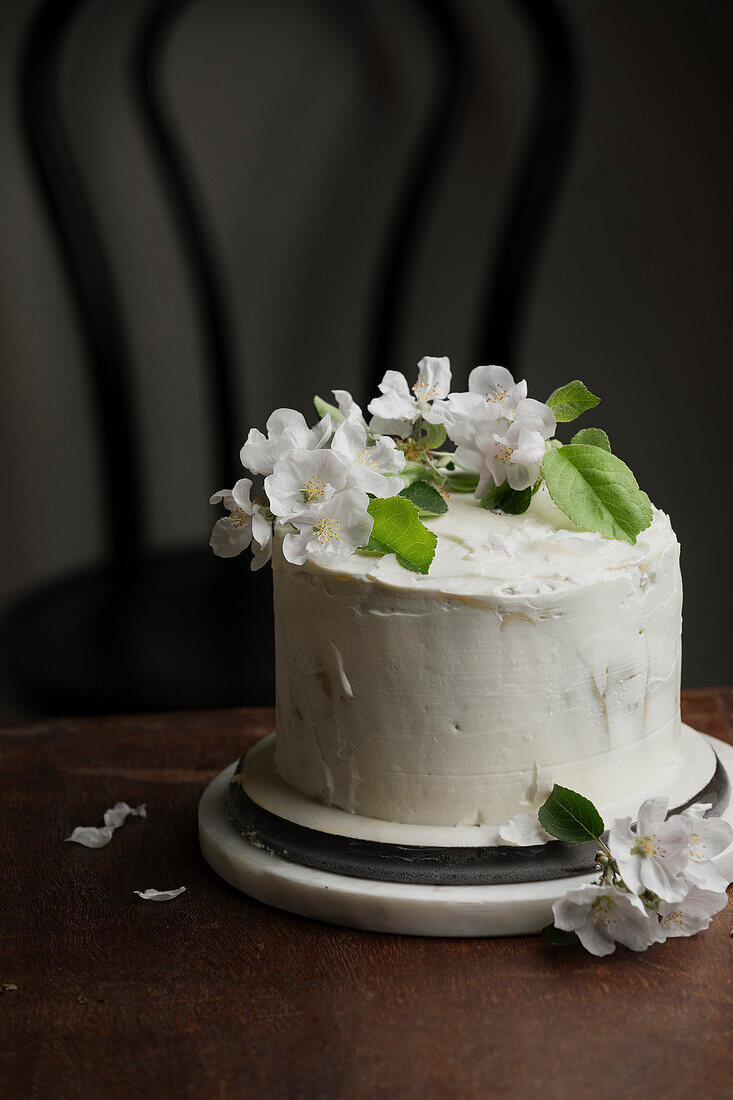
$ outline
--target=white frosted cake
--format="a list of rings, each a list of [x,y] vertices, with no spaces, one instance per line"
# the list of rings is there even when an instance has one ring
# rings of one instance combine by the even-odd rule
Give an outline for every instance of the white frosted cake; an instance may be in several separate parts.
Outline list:
[[[541,804],[556,781],[604,804],[648,790],[678,758],[680,749],[681,586],[678,544],[667,516],[658,511],[635,545],[579,530],[554,505],[543,487],[522,516],[484,510],[468,495],[452,494],[448,513],[424,522],[439,536],[429,575],[406,571],[393,556],[354,554],[330,565],[310,559],[297,566],[284,560],[281,538],[274,549],[277,682],[276,762],[281,777],[305,795],[356,814],[399,822],[438,825],[497,824]]]
[[[423,935],[503,935],[543,931],[554,944],[580,943],[596,955],[609,955],[618,941],[635,951],[704,929],[725,905],[733,868],[733,812],[729,807],[732,749],[680,722],[682,588],[678,544],[667,515],[655,508],[601,427],[585,426],[563,441],[557,434],[600,401],[576,378],[538,402],[500,365],[472,369],[466,390],[452,390],[448,358],[425,357],[412,388],[402,373],[387,370],[365,415],[347,391],[333,390],[337,405],[315,398],[319,421],[311,428],[297,410],[277,409],[262,432],[252,428],[239,456],[249,476],[211,497],[229,512],[215,524],[210,545],[225,558],[252,547],[252,569],[273,562],[276,666],[276,727],[211,783],[199,808],[202,852],[231,884],[283,909],[358,928]]]

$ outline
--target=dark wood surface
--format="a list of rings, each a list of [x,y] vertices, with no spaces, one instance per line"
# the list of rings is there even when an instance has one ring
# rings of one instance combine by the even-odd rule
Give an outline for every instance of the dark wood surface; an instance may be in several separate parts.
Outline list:
[[[4,730],[0,738],[2,775],[0,997],[0,1096],[5,1097],[215,1097],[531,1097],[733,1097],[733,908],[718,915],[709,931],[691,939],[674,941],[637,956],[623,949],[600,961],[575,948],[553,948],[537,937],[459,940],[387,936],[331,927],[278,912],[240,895],[215,876],[199,856],[196,831],[196,805],[205,783],[273,724],[270,710],[250,710],[174,715],[55,721]],[[129,819],[107,848],[95,851],[62,842],[76,824],[99,824],[103,810],[118,800],[148,803],[148,819]],[[697,728],[731,741],[733,690],[686,693],[684,718]],[[132,891],[184,885],[188,892],[170,903],[142,902]]]

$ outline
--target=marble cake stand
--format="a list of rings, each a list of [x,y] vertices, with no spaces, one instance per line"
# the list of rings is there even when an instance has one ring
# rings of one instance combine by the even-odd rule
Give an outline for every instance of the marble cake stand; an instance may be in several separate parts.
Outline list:
[[[494,885],[440,885],[381,880],[336,873],[295,862],[266,849],[253,833],[248,840],[230,818],[226,800],[237,766],[234,762],[209,784],[199,804],[199,829],[202,854],[214,870],[232,886],[269,905],[321,921],[378,932],[451,937],[498,936],[536,933],[552,919],[552,904],[572,886],[594,880],[594,871],[536,881],[520,881]],[[375,822],[324,807],[318,807],[294,794],[273,775],[271,740],[256,746],[251,794],[271,812],[340,839],[347,835],[398,844],[420,837],[418,844],[440,844],[448,832],[461,845],[475,844],[476,829],[432,830],[414,826],[399,826],[391,833],[389,823]],[[644,794],[668,793],[671,805],[681,805],[706,784],[698,779],[706,770],[709,779],[712,748],[730,783],[733,779],[733,748],[718,740],[685,728],[685,761],[667,786]],[[733,844],[713,860],[723,875],[733,881]],[[600,807],[606,821],[634,810],[620,802],[612,807]],[[733,798],[719,816],[733,825]],[[483,843],[495,843],[490,828]],[[687,783],[687,790],[681,793],[680,784]]]

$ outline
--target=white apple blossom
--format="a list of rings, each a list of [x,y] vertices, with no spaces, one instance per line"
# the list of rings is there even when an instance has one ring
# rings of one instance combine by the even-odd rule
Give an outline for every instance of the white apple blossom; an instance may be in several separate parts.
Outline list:
[[[375,496],[384,498],[398,494],[403,489],[403,482],[398,478],[384,475],[398,473],[405,465],[405,454],[396,447],[393,439],[388,436],[379,436],[373,446],[367,446],[367,436],[358,406],[353,405],[349,414],[337,429],[331,442],[331,450],[345,458],[349,464],[349,483]]]
[[[457,460],[463,464],[473,464],[480,474],[475,496],[481,500],[494,485],[503,485],[506,481],[513,490],[521,490],[531,487],[539,477],[547,441],[554,432],[556,425],[554,416],[548,407],[531,399],[521,399],[516,408],[516,417],[512,423],[505,419],[477,422],[473,445],[458,447]]]
[[[502,419],[511,419],[519,402],[526,398],[527,388],[526,380],[515,384],[512,374],[505,368],[497,365],[475,367],[471,372],[468,381],[468,391],[449,394],[446,400],[434,402],[431,411],[426,416],[431,422],[444,424],[451,439],[459,445],[469,442],[465,438],[467,423],[491,422]]]
[[[247,439],[240,452],[240,459],[244,467],[254,474],[268,475],[272,473],[279,458],[293,450],[315,450],[323,447],[329,441],[333,428],[333,422],[330,415],[324,416],[314,428],[310,429],[301,413],[295,410],[284,408],[274,411],[266,422],[267,436],[255,428],[250,429]]]
[[[230,514],[220,519],[215,523],[210,540],[210,546],[217,556],[227,558],[236,556],[252,545],[253,549],[252,569],[256,570],[265,565],[271,556],[272,534],[272,524],[261,513],[259,504],[251,501],[252,480],[244,478],[238,481],[232,490],[221,490],[211,496],[210,504],[223,503]]]
[[[366,431],[367,425],[361,407],[355,402],[350,392],[344,390],[334,389],[332,392],[336,400],[339,411],[345,419],[350,418],[355,419]]]
[[[523,813],[515,816],[505,825],[500,828],[499,833],[502,839],[514,846],[527,846],[544,844],[552,839],[540,824],[536,813]]]
[[[711,808],[711,804],[702,804],[698,803],[691,806],[679,816],[690,821],[691,833],[689,849],[689,860],[683,871],[685,880],[704,891],[725,891],[728,883],[712,862],[712,858],[725,850],[733,839],[733,828],[725,821],[719,818],[706,818],[705,813]]]
[[[553,904],[554,924],[558,929],[575,932],[586,950],[597,956],[604,956],[614,952],[616,941],[635,951],[645,951],[652,943],[664,941],[658,920],[648,912],[639,897],[613,885],[586,884],[570,890]]]
[[[349,462],[341,455],[333,451],[326,450],[295,450],[278,459],[274,472],[266,477],[264,483],[271,510],[284,523],[297,515],[308,515],[330,500],[336,492],[346,488],[349,478]]]
[[[297,528],[297,533],[287,533],[283,540],[283,552],[286,560],[296,565],[303,565],[309,555],[326,564],[351,555],[357,548],[368,543],[374,521],[368,511],[369,498],[363,490],[356,488],[349,488],[333,495],[324,503],[299,516],[291,517],[290,522]]]
[[[693,885],[682,900],[674,902],[659,901],[658,909],[660,930],[665,939],[693,935],[707,928],[713,916],[725,908],[729,899],[724,887],[722,891],[705,890]]]
[[[609,832],[608,847],[618,866],[622,878],[628,889],[638,894],[648,889],[667,902],[676,902],[685,897],[688,887],[681,875],[689,859],[692,826],[689,819],[680,814],[666,819],[668,798],[653,798],[644,802],[639,810],[636,831],[632,831],[630,818],[616,819]]]
[[[427,419],[433,401],[447,397],[450,388],[451,372],[448,357],[424,357],[418,364],[418,377],[411,392],[404,374],[391,370],[386,372],[379,387],[382,396],[373,399],[367,408],[372,414],[370,425],[372,431],[381,434],[403,437],[410,435],[414,423],[423,415]]]

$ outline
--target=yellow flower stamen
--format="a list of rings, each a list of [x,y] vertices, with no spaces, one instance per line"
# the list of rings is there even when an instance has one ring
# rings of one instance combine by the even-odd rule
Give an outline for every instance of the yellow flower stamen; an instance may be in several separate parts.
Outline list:
[[[357,453],[357,462],[364,467],[378,472],[378,462],[372,457],[370,457],[370,453],[368,449],[365,449]]]
[[[505,387],[499,384],[494,388],[485,392],[485,400],[490,403],[499,403],[505,399],[508,393]]]
[[[306,502],[310,502],[317,501],[323,498],[326,488],[326,483],[318,478],[314,475],[301,487],[301,494]]]
[[[246,515],[241,508],[237,507],[230,512],[229,518],[235,528],[240,528],[244,526],[250,517]]]
[[[322,546],[331,541],[339,541],[341,536],[339,532],[340,522],[329,517],[323,517],[313,526],[313,531]]]
[[[668,852],[661,844],[658,837],[654,834],[648,836],[638,837],[631,850],[632,854],[637,854],[645,858],[649,856],[657,858],[664,858]]]
[[[437,389],[436,384],[429,385],[426,379],[418,379],[412,387],[413,393],[418,401],[428,401],[434,397]]]

